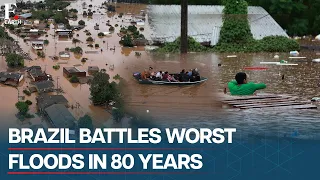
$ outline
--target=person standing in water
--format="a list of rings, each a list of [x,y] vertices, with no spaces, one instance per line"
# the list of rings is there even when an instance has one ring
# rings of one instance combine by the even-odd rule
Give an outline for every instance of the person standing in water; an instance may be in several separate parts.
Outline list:
[[[258,90],[267,88],[265,87],[267,86],[263,83],[258,83],[248,82],[246,73],[242,72],[236,73],[235,80],[229,82],[228,84],[228,88],[232,96],[233,95],[252,95]],[[224,91],[226,94],[226,87]]]

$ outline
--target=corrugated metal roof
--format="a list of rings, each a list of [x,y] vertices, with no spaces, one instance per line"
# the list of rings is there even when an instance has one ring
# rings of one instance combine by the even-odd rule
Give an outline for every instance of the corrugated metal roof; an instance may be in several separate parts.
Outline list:
[[[199,42],[207,42],[211,41],[211,45],[215,45],[218,41],[221,27],[223,23],[222,19],[224,6],[204,6],[190,5],[188,8],[189,12],[188,13],[188,34],[193,37]],[[180,36],[180,15],[181,7],[178,5],[148,5],[148,19],[149,25],[152,31],[147,39],[150,39],[154,41],[169,42],[173,41]],[[289,37],[286,33],[272,17],[261,7],[248,6],[248,18],[253,36],[256,39],[261,39],[264,37],[274,35],[279,35]]]
[[[57,128],[68,128],[72,129],[75,127],[75,123],[73,123],[77,120],[74,117],[66,107],[62,104],[54,104],[45,109],[46,112],[52,122],[54,127]]]

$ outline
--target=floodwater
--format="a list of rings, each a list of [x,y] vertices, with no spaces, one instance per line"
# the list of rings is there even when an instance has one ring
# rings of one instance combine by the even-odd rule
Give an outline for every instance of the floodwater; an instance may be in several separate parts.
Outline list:
[[[91,106],[89,86],[85,84],[72,84],[63,75],[63,67],[70,67],[75,66],[82,70],[87,70],[88,66],[97,66],[101,69],[105,68],[112,78],[116,73],[127,80],[125,101],[129,110],[150,117],[157,125],[169,127],[236,127],[242,136],[254,133],[259,134],[269,133],[275,136],[289,135],[297,131],[301,138],[319,138],[320,120],[319,110],[304,110],[298,111],[294,110],[278,111],[249,110],[243,111],[222,109],[221,104],[217,102],[217,94],[222,93],[224,87],[234,76],[239,70],[248,73],[250,81],[266,83],[268,87],[261,92],[279,94],[288,94],[296,96],[304,100],[309,100],[313,97],[320,96],[319,85],[320,63],[311,63],[312,59],[317,58],[316,52],[302,52],[299,56],[306,56],[308,59],[296,60],[289,60],[289,53],[279,54],[281,59],[300,64],[296,66],[259,65],[263,61],[280,61],[273,59],[274,53],[236,54],[238,58],[227,58],[228,54],[200,53],[190,53],[182,57],[174,54],[164,54],[160,55],[145,52],[143,47],[124,48],[119,45],[120,38],[116,34],[120,29],[120,25],[129,25],[129,21],[122,22],[123,19],[130,19],[129,12],[137,14],[147,6],[136,4],[118,4],[117,12],[127,14],[120,20],[117,15],[107,14],[104,9],[98,9],[103,0],[94,0],[86,5],[93,4],[92,11],[96,11],[92,19],[82,17],[82,1],[73,2],[70,8],[75,8],[79,10],[77,22],[82,18],[86,23],[86,27],[74,33],[74,37],[83,41],[76,46],[81,46],[84,51],[97,51],[97,54],[84,54],[80,57],[72,55],[68,60],[53,61],[48,57],[56,55],[66,48],[76,47],[69,39],[59,39],[53,36],[54,32],[52,24],[47,33],[48,37],[44,36],[40,38],[49,40],[49,44],[45,48],[46,59],[37,58],[36,52],[32,50],[29,43],[24,43],[23,39],[13,36],[20,44],[24,51],[31,54],[33,61],[25,61],[26,66],[38,65],[49,74],[53,76],[54,84],[64,90],[63,94],[69,101],[71,105],[81,104],[79,108],[70,109],[77,118],[87,114],[92,116],[97,127],[101,127],[110,118],[110,114],[100,107]],[[181,86],[183,87],[142,85],[133,80],[132,73],[142,71],[150,66],[157,70],[173,72],[178,72],[182,69],[198,68],[203,76],[208,77],[208,81],[202,84],[194,86]],[[17,100],[17,89],[1,86],[0,93],[7,96],[1,96],[2,100],[9,103],[0,105],[2,114],[2,121],[8,121],[5,119],[15,119],[14,115],[16,111],[14,104]],[[97,33],[108,31],[107,20],[110,20],[111,25],[120,24],[112,35],[101,38],[97,37]],[[94,44],[98,43],[101,47],[98,49],[87,47],[85,30],[89,30],[94,40]],[[248,71],[243,68],[254,66],[263,66],[270,68],[262,71]],[[6,70],[6,64],[3,57],[0,62],[1,71]],[[25,83],[18,88],[20,94],[29,82],[27,77]],[[51,66],[64,62],[68,64],[60,64],[60,70],[54,70]],[[93,26],[97,23],[100,24],[100,30],[94,30]],[[84,57],[89,59],[85,64],[80,61]],[[35,103],[35,94],[28,98]],[[36,109],[34,104],[30,111],[35,113]],[[143,34],[150,33],[147,26]],[[109,65],[114,65],[114,70],[109,70]],[[137,51],[141,53],[139,57],[134,55]],[[14,126],[16,122],[10,122],[9,126]],[[285,75],[284,81],[280,78]],[[115,47],[115,51],[109,49]],[[102,47],[103,52],[99,52]],[[222,66],[218,67],[219,62]]]

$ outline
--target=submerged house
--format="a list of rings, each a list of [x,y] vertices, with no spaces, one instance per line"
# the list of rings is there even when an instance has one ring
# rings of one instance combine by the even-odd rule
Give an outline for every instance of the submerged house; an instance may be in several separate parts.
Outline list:
[[[75,118],[66,107],[62,104],[54,104],[46,108],[45,109],[44,111],[46,116],[51,123],[54,128],[68,128],[74,130],[76,127],[76,120]]]
[[[99,72],[99,67],[97,66],[88,66],[88,73],[94,73]]]
[[[223,24],[223,12],[224,6],[220,6],[212,5],[214,6],[200,5],[188,5],[188,35],[192,37],[197,41],[201,43],[207,42],[212,46],[217,45],[220,35],[220,31]],[[163,43],[168,42],[172,42],[180,36],[180,31],[176,30],[181,28],[181,14],[180,16],[181,9],[180,5],[150,5],[146,8],[148,9],[148,19],[149,27],[151,27],[151,32],[146,39],[156,42]],[[250,28],[254,38],[258,40],[268,36],[282,36],[289,37],[281,27],[269,14],[266,10],[261,7],[249,6],[248,9],[248,17]]]
[[[62,58],[69,58],[70,57],[70,53],[66,51],[61,51],[63,52],[59,52],[59,57]]]
[[[68,105],[68,100],[62,95],[54,95],[44,94],[40,94],[36,99],[38,108],[40,112],[42,112],[48,107],[55,104],[61,104],[67,107]]]
[[[32,42],[31,40],[31,45],[34,50],[43,50],[44,46],[44,40],[33,40]]]
[[[18,86],[19,83],[23,80],[24,76],[23,74],[18,73],[4,72],[0,72],[0,82],[6,85],[14,86],[14,87]]]
[[[54,90],[54,85],[52,81],[42,81],[34,83],[35,86],[38,92],[38,93],[51,92]]]
[[[64,67],[63,70],[64,74],[68,77],[76,76],[77,77],[86,77],[86,72],[78,69],[79,68],[73,67]]]
[[[32,66],[28,68],[27,71],[32,80],[37,82],[41,81],[45,81],[52,80],[52,79],[51,75],[49,75],[42,71],[41,67],[39,66]]]

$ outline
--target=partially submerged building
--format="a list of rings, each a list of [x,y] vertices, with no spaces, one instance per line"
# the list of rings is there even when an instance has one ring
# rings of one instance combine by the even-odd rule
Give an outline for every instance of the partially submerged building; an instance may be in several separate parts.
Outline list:
[[[0,72],[0,82],[6,85],[14,86],[14,87],[18,86],[21,81],[23,80],[24,76],[24,75],[19,73],[5,72]]]
[[[220,31],[223,24],[223,12],[224,6],[212,6],[190,5],[188,7],[188,35],[194,38],[199,42],[209,42],[209,44],[213,46],[217,44],[220,36]],[[168,42],[172,42],[180,36],[181,18],[181,9],[180,5],[148,5],[148,22],[151,29],[151,33],[145,33],[146,39],[161,43]],[[281,27],[268,13],[268,12],[261,7],[248,6],[248,18],[252,34],[255,39],[261,39],[267,36],[282,36],[289,37]]]
[[[67,51],[61,51],[63,52],[59,52],[59,57],[62,58],[70,58],[70,53]]]
[[[41,81],[45,81],[52,80],[52,79],[51,75],[46,74],[44,71],[43,72],[40,66],[32,66],[28,68],[27,71],[32,80],[37,82]]]
[[[44,46],[44,40],[32,40],[31,43],[32,48],[35,50],[43,50]]]
[[[88,73],[94,73],[99,72],[99,67],[97,66],[88,66]]]
[[[52,92],[54,89],[54,85],[52,81],[42,81],[38,82],[35,82],[34,85],[36,88],[38,92],[39,93]]]
[[[68,77],[76,76],[77,77],[86,77],[86,72],[78,69],[79,68],[73,67],[64,67],[63,70],[64,74]]]
[[[75,118],[66,107],[62,104],[55,104],[45,108],[45,110],[44,111],[46,116],[51,123],[54,128],[66,128],[73,129],[73,131],[76,127],[76,120]]]
[[[68,100],[62,95],[54,95],[44,94],[40,94],[36,99],[38,108],[40,112],[42,112],[48,107],[55,104],[61,104],[67,107],[68,105]]]

